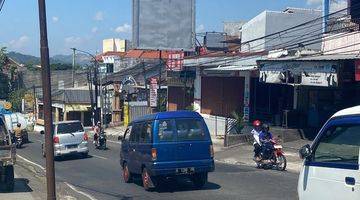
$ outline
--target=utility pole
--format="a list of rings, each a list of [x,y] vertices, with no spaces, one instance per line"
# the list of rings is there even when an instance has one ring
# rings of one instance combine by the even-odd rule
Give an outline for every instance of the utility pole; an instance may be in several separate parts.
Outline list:
[[[74,89],[75,84],[74,86],[74,80],[75,66],[75,62],[76,52],[76,48],[70,48],[73,50],[73,54],[72,67],[72,86]]]
[[[36,89],[34,84],[33,87],[33,119],[35,122],[36,118],[36,109],[37,107],[36,100],[37,102],[36,97]]]
[[[94,60],[94,67],[95,65],[94,72],[94,77],[93,81],[95,88],[95,115],[94,120],[95,118],[95,123],[96,123],[100,120],[99,116],[98,101],[99,92],[98,75],[99,71],[98,66],[98,64],[96,60]]]
[[[104,106],[103,99],[103,94],[102,79],[102,73],[101,69],[99,69],[100,73],[99,71],[99,91],[100,95],[99,93],[100,97],[100,121],[103,126],[104,124],[104,119],[103,112],[104,114],[103,104]]]
[[[54,152],[52,124],[52,112],[51,91],[50,68],[48,43],[47,34],[46,11],[46,7],[45,0],[38,0],[39,13],[40,35],[41,56],[42,76],[43,98],[44,107],[45,137],[46,164],[46,171],[47,193],[47,200],[56,200],[55,181],[54,158]]]
[[[160,49],[159,54],[159,60],[160,58],[159,62],[160,60],[159,65],[160,63],[159,68],[159,75],[158,90],[157,94],[158,96],[158,112],[162,111],[161,110],[161,84],[162,68],[163,63],[162,56],[162,52]]]

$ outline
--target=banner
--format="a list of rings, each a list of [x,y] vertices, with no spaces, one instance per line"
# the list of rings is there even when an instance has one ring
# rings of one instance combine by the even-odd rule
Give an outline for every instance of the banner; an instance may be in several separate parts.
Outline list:
[[[319,86],[332,87],[338,86],[338,76],[336,72],[336,66],[332,66],[326,65],[328,66],[324,66],[304,67],[303,70],[301,80],[301,85],[315,86]]]
[[[151,78],[150,81],[150,97],[149,104],[150,102],[150,107],[157,107],[157,97],[158,99],[157,94],[158,96],[157,91],[158,87],[157,80],[156,78]]]

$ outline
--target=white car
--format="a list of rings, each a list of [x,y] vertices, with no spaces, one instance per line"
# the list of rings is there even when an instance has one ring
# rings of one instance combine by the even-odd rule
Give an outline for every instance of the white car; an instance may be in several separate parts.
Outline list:
[[[89,150],[88,147],[88,135],[84,130],[83,126],[80,121],[63,121],[54,124],[54,132],[53,136],[54,146],[54,156],[59,157],[64,155],[75,154],[80,154],[87,158]],[[44,143],[42,143],[42,153],[45,158],[45,152]],[[44,134],[43,130],[40,134]]]
[[[299,153],[304,160],[298,183],[298,194],[300,200],[318,200],[327,199],[360,200],[360,172],[359,168],[360,162],[359,158],[360,150],[360,106],[354,107],[342,110],[333,115],[325,124],[316,137],[311,146],[307,145],[302,148]]]

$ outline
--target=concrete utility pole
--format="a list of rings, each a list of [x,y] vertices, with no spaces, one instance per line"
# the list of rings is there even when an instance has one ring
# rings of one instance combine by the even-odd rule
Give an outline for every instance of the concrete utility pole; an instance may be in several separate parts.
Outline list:
[[[70,48],[73,50],[73,54],[72,67],[72,86],[74,89],[75,84],[74,86],[74,80],[75,66],[75,62],[76,52],[76,48]]]
[[[50,71],[49,54],[47,34],[46,9],[45,0],[38,0],[39,13],[40,35],[41,56],[42,76],[43,98],[44,107],[45,135],[46,166],[47,198],[49,200],[56,200],[55,180],[54,159],[54,150],[52,125],[53,121],[52,116],[51,88]]]

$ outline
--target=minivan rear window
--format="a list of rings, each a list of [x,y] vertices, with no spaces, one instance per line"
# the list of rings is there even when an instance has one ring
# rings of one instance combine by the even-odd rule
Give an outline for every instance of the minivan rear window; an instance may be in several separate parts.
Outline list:
[[[175,120],[176,124],[177,140],[178,141],[187,141],[202,140],[206,140],[205,132],[203,128],[202,122],[201,120],[193,119],[177,119]]]
[[[57,127],[57,134],[65,134],[77,132],[82,132],[84,131],[83,127],[81,123],[61,123],[63,124],[58,124]]]

